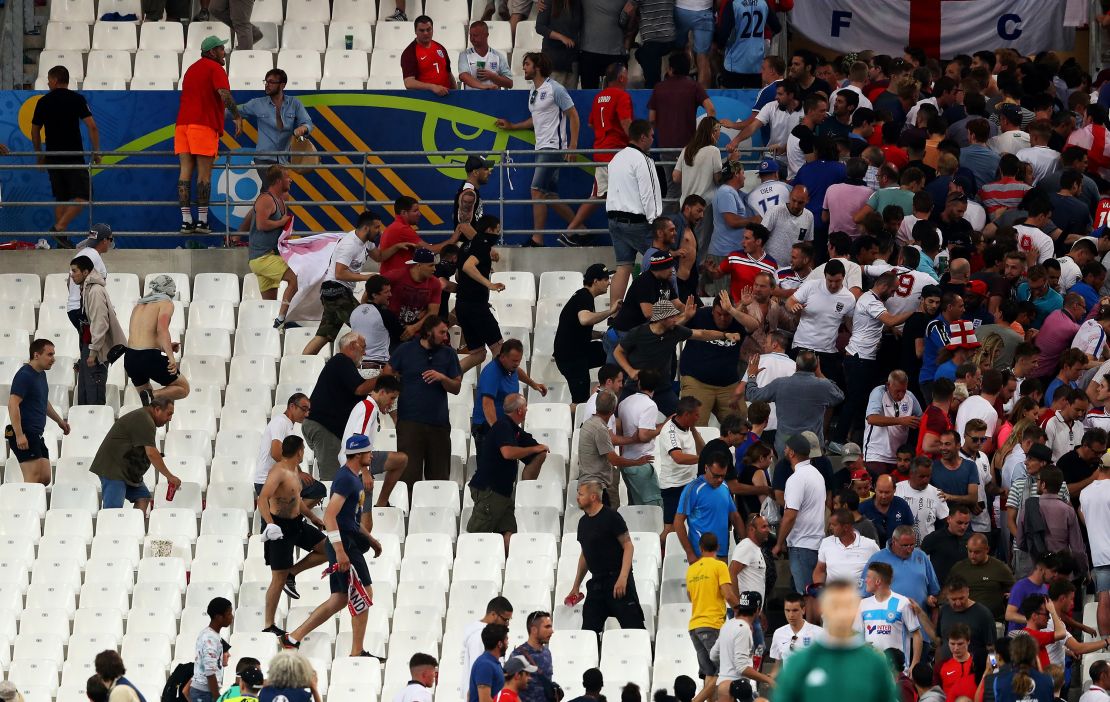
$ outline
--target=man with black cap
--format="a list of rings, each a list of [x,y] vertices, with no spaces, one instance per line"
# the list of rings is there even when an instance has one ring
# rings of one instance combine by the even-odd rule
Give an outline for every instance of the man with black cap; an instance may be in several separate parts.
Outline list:
[[[595,311],[595,299],[608,291],[613,272],[600,262],[588,266],[583,276],[583,287],[574,293],[561,310],[554,338],[553,355],[557,367],[568,383],[572,403],[580,403],[588,400],[590,389],[590,370],[605,364],[606,354],[602,342],[594,339],[593,328],[596,324],[615,315],[621,307],[620,299],[613,299],[609,308],[599,311]]]
[[[642,261],[642,272],[632,283],[625,294],[618,296],[615,289],[611,292],[611,299],[623,301],[603,340],[608,362],[614,362],[614,350],[626,334],[634,328],[648,321],[652,314],[652,305],[661,300],[675,300],[679,296],[673,274],[677,260],[670,251],[657,250]]]
[[[79,255],[89,258],[93,265],[93,269],[106,281],[108,277],[108,272],[101,256],[114,246],[112,229],[107,223],[92,224],[87,239],[78,244]],[[81,321],[81,287],[71,279],[68,282],[67,314],[75,327],[80,331]]]
[[[718,700],[734,700],[731,691],[732,682],[743,678],[768,685],[773,685],[773,679],[759,671],[755,666],[754,623],[759,616],[762,605],[762,596],[756,591],[745,591],[739,594],[739,602],[735,609],[737,615],[724,623],[711,655],[719,660],[718,693]]]
[[[251,665],[243,669],[237,673],[239,694],[235,696],[221,698],[221,702],[253,702],[257,700],[259,692],[264,682],[264,676],[261,668],[257,665]]]
[[[487,183],[490,177],[490,169],[494,166],[493,162],[477,155],[469,155],[466,160],[464,166],[466,178],[455,195],[453,206],[452,217],[456,234],[459,238],[460,249],[465,251],[466,243],[474,238],[478,221],[484,214],[479,188]]]

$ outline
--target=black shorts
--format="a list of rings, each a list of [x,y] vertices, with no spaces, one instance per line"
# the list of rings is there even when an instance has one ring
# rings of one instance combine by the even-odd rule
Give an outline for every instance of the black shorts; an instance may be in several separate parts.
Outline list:
[[[11,425],[5,426],[5,437],[12,453],[15,456],[18,463],[23,463],[40,459],[46,459],[50,457],[42,434],[25,434],[29,447],[25,450],[17,448],[14,430]]]
[[[681,487],[665,488],[660,490],[663,503],[663,523],[668,525],[673,524],[682,492],[685,486]]]
[[[52,193],[56,201],[65,202],[77,199],[89,200],[91,195],[91,187],[88,169],[68,169],[48,169],[48,172]]]
[[[578,404],[586,401],[590,395],[591,377],[591,369],[600,367],[605,361],[605,352],[600,340],[589,342],[588,346],[584,349],[585,353],[569,361],[565,359],[556,359],[556,366],[567,382],[572,402]]]
[[[164,386],[168,386],[177,380],[178,375],[169,373],[168,368],[169,361],[165,354],[159,349],[129,349],[124,354],[124,366],[126,374],[136,387],[146,385],[152,380]]]
[[[361,533],[341,532],[342,541],[352,569],[358,576],[364,587],[369,587],[372,582],[364,555],[370,548],[369,542]],[[336,571],[329,576],[329,587],[332,594],[342,593],[346,596],[349,586],[349,573]],[[336,553],[332,544],[328,541],[325,545],[329,564],[335,564],[337,560]]]
[[[468,349],[472,351],[494,344],[502,340],[502,334],[498,323],[490,307],[486,304],[457,304],[455,308],[455,315],[462,332],[463,338]]]
[[[304,500],[322,500],[327,494],[327,489],[321,481],[315,481],[310,484],[304,486],[300,493],[300,497]],[[256,498],[260,495],[264,485],[255,483],[254,488]]]
[[[290,569],[294,562],[294,548],[300,548],[306,551],[312,551],[321,541],[325,540],[325,535],[303,517],[289,518],[284,518],[273,516],[272,521],[282,529],[283,539],[263,542],[265,563],[273,570],[281,571]]]

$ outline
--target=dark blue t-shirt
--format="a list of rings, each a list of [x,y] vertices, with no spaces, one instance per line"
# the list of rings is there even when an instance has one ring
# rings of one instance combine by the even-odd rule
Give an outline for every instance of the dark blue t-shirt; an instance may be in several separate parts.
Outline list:
[[[309,690],[301,688],[274,688],[266,686],[259,691],[258,698],[259,702],[273,702],[279,698],[288,702],[311,702],[313,698]]]
[[[504,686],[504,674],[501,664],[495,656],[486,651],[473,662],[469,682],[469,700],[479,700],[477,688],[479,684],[489,686],[491,698],[495,699],[500,691]]]
[[[503,402],[509,394],[518,393],[520,389],[519,375],[517,371],[507,373],[496,358],[482,369],[477,384],[477,394],[472,419],[473,424],[481,425],[486,423],[485,415],[482,407],[484,398],[488,396],[494,400],[496,417],[500,420],[504,415]]]
[[[798,171],[794,179],[794,185],[805,185],[810,193],[810,199],[807,207],[813,214],[816,222],[820,223],[824,202],[825,194],[830,186],[846,181],[846,165],[838,161],[825,161],[817,160],[803,165]]]
[[[430,349],[424,348],[418,339],[399,345],[392,354],[388,365],[400,376],[404,390],[398,398],[398,419],[438,426],[450,426],[447,402],[447,391],[440,382],[426,383],[421,375],[428,370],[437,370],[449,378],[461,377],[461,369],[456,351],[447,346]]]
[[[345,500],[337,515],[337,526],[341,532],[360,532],[360,518],[362,510],[361,499],[364,488],[361,478],[355,474],[346,466],[341,466],[332,481],[330,494],[342,496]]]
[[[511,497],[517,476],[517,459],[505,459],[501,453],[503,447],[515,448],[536,446],[538,442],[530,435],[508,417],[502,417],[489,430],[479,450],[477,458],[477,469],[469,484],[473,488],[480,490],[489,489],[507,497]]]
[[[938,489],[947,494],[959,496],[968,495],[968,485],[979,483],[979,474],[975,464],[971,461],[964,459],[958,469],[953,471],[948,470],[938,459],[933,461],[931,484]]]
[[[739,354],[740,342],[720,341],[699,341],[691,339],[686,342],[680,358],[680,375],[689,375],[704,384],[721,387],[728,386],[739,382]],[[685,326],[693,330],[702,329],[721,331],[713,320],[712,307],[707,306],[699,309]],[[727,333],[743,333],[744,329],[735,319],[730,317],[728,326],[723,330]]]
[[[28,436],[41,436],[46,426],[49,387],[45,371],[40,372],[35,370],[28,364],[23,364],[12,379],[10,394],[19,396],[21,400],[20,407],[21,427],[24,434]]]

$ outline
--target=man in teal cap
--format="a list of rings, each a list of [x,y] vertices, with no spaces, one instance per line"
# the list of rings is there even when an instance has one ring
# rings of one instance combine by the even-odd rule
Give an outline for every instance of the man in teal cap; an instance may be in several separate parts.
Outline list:
[[[180,86],[181,97],[174,138],[174,151],[179,156],[180,170],[177,188],[182,217],[181,234],[209,234],[208,209],[211,192],[211,171],[223,131],[225,106],[231,114],[236,126],[236,137],[241,132],[242,120],[231,92],[225,68],[227,41],[215,36],[208,36],[201,43],[201,58],[191,65],[185,73]],[[197,217],[193,220],[190,196],[190,184],[195,169],[197,180]]]

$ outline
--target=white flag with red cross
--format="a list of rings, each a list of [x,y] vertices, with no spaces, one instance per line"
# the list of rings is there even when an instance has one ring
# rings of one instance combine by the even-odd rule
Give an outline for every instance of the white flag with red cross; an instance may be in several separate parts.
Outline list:
[[[842,53],[872,50],[878,53],[900,56],[907,45],[923,48],[929,56],[949,58],[957,54],[1011,47],[1026,55],[1045,50],[1072,48],[1074,31],[1065,27],[1065,10],[1069,0],[796,0],[790,19],[795,28],[817,44]]]

